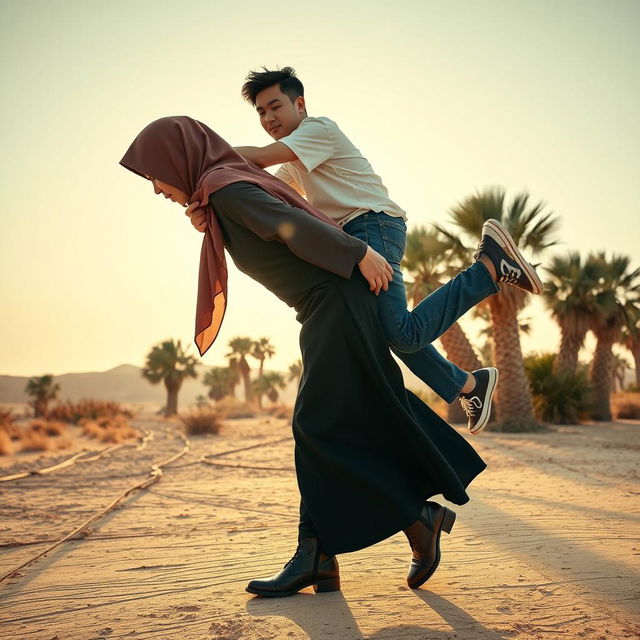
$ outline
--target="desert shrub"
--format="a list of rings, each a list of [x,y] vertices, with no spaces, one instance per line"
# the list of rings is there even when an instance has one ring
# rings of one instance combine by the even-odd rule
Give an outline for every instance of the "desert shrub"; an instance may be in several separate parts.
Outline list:
[[[37,419],[31,422],[30,427],[31,430],[39,432],[49,436],[59,436],[65,434],[67,429],[66,424],[58,421],[53,421]]]
[[[255,417],[258,415],[259,411],[258,407],[254,404],[243,402],[234,397],[228,396],[216,402],[215,409],[217,411],[226,418],[230,419]]]
[[[127,419],[121,415],[117,415],[111,418],[106,418],[90,419],[84,418],[80,419],[79,423],[82,429],[82,434],[90,438],[94,438],[105,443],[113,443],[118,444],[128,439],[137,437],[139,435],[137,431],[131,427]]]
[[[612,395],[612,403],[613,415],[616,419],[620,418],[627,419],[640,419],[640,393],[634,392],[620,392]]]
[[[102,401],[90,399],[84,399],[77,402],[66,401],[60,403],[48,410],[47,415],[49,419],[78,424],[83,419],[113,418],[120,416],[127,418],[133,417],[133,413],[116,402]]]
[[[0,429],[0,455],[8,455],[12,454],[14,450],[14,446],[11,438],[5,429]]]
[[[267,410],[269,414],[276,418],[291,420],[293,416],[293,407],[289,405],[283,404],[279,404],[271,407]]]
[[[82,434],[90,438],[96,438],[101,439],[104,429],[98,425],[96,421],[86,419],[82,421]]]
[[[0,429],[7,427],[13,426],[13,415],[11,410],[0,409]]]
[[[10,453],[13,451],[12,441],[21,439],[21,430],[13,421],[14,417],[11,410],[0,410],[0,434],[3,434],[3,440],[6,444],[5,449],[12,449],[6,452]]]
[[[20,450],[24,452],[47,451],[52,449],[52,443],[47,435],[37,430],[25,430],[22,434],[20,442]]]
[[[590,409],[590,389],[586,371],[582,366],[574,373],[555,373],[553,369],[555,357],[554,353],[541,353],[527,356],[524,360],[525,368],[533,397],[534,410],[537,418],[543,421],[555,424],[574,424],[587,417]]]
[[[55,439],[53,443],[56,449],[60,450],[67,449],[73,447],[75,443],[72,438],[66,436],[62,436]]]
[[[201,410],[178,416],[184,426],[186,433],[190,435],[213,434],[218,434],[222,425],[222,422],[226,415],[218,409],[201,409]]]
[[[129,426],[124,426],[110,425],[102,429],[102,432],[100,436],[100,440],[105,443],[120,443],[128,439],[137,437],[137,432]]]

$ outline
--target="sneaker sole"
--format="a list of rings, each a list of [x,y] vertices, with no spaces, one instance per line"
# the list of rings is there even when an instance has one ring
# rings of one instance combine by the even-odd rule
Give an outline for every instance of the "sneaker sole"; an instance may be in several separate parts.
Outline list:
[[[499,373],[498,369],[491,367],[488,368],[489,378],[487,389],[488,402],[483,404],[483,409],[480,418],[473,429],[469,429],[470,433],[475,435],[482,431],[488,422],[491,414],[492,396],[499,377]]]
[[[482,232],[487,234],[502,246],[510,256],[520,265],[532,284],[533,294],[538,295],[542,293],[544,287],[542,282],[534,269],[524,257],[508,232],[497,220],[489,219],[483,225]]]

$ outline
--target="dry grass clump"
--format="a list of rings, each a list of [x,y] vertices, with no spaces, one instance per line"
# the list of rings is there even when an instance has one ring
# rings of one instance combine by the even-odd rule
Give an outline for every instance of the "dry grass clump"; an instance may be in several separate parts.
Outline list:
[[[82,432],[85,436],[99,440],[101,442],[118,444],[123,442],[128,439],[138,437],[138,432],[131,427],[127,419],[121,415],[117,415],[113,417],[104,417],[96,419],[91,419],[83,418],[79,421],[82,428]]]
[[[13,415],[11,410],[0,409],[0,429],[13,425]]]
[[[228,396],[216,402],[215,409],[226,418],[230,419],[245,418],[250,418],[255,417],[259,414],[259,410],[257,406],[253,404],[240,401],[234,397]]]
[[[72,439],[66,436],[67,426],[63,423],[38,419],[23,427],[13,424],[4,422],[0,427],[0,455],[8,455],[18,452],[28,452],[47,451],[71,448],[74,443]]]
[[[65,434],[67,430],[67,425],[63,422],[38,419],[31,421],[30,428],[31,430],[39,432],[49,436],[59,436]]]
[[[613,414],[616,419],[622,418],[625,419],[640,419],[640,392],[620,392],[612,395],[612,404]]]
[[[21,428],[12,421],[14,417],[11,410],[0,410],[0,455],[10,455],[14,450],[13,442],[21,439]]]
[[[0,455],[10,455],[14,452],[14,447],[13,442],[6,430],[0,428]]]
[[[79,424],[81,420],[86,419],[96,420],[100,418],[115,418],[119,416],[126,418],[133,418],[133,413],[116,402],[102,401],[90,399],[84,399],[74,403],[70,401],[62,402],[51,408],[48,412],[48,418],[50,419]]]
[[[225,418],[227,415],[217,408],[215,409],[202,409],[188,414],[180,415],[179,418],[184,426],[185,430],[188,435],[218,434]]]
[[[280,404],[272,406],[268,410],[269,414],[276,418],[282,419],[291,420],[293,416],[293,406],[288,405],[284,404]]]
[[[48,451],[55,448],[55,446],[47,435],[37,430],[32,430],[30,429],[23,432],[20,443],[20,450],[23,452],[27,452]]]

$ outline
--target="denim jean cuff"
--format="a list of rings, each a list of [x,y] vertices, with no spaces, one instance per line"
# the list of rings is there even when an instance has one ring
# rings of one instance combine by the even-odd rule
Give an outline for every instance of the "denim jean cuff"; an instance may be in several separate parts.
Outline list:
[[[470,268],[476,267],[474,266],[478,264],[482,273],[485,274],[489,282],[490,288],[494,293],[499,293],[500,289],[499,285],[493,279],[487,267],[481,260],[477,260]]]

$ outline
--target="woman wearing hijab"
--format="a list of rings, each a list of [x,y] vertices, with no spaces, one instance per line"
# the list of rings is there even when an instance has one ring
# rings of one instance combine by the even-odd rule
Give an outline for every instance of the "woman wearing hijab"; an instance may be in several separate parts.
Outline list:
[[[420,586],[433,574],[440,560],[440,533],[451,531],[456,513],[428,498],[438,494],[460,506],[469,500],[465,488],[486,466],[468,442],[404,386],[402,375],[391,355],[377,316],[376,300],[363,276],[354,267],[364,261],[369,248],[361,241],[348,235],[281,181],[240,157],[226,142],[204,124],[184,116],[162,118],[149,124],[135,139],[119,164],[153,182],[154,190],[185,206],[193,201],[209,202],[208,229],[204,236],[200,262],[195,341],[202,356],[217,337],[227,301],[227,272],[224,253],[225,247],[236,266],[296,310],[301,327],[300,340],[303,368],[292,422],[297,480],[301,495],[298,548],[280,572],[269,578],[251,581],[245,590],[264,596],[289,596],[310,585],[318,592],[340,589],[337,554],[359,550],[404,530],[413,551],[407,582],[412,589]],[[447,315],[440,320],[443,333],[466,309],[445,305]]]

